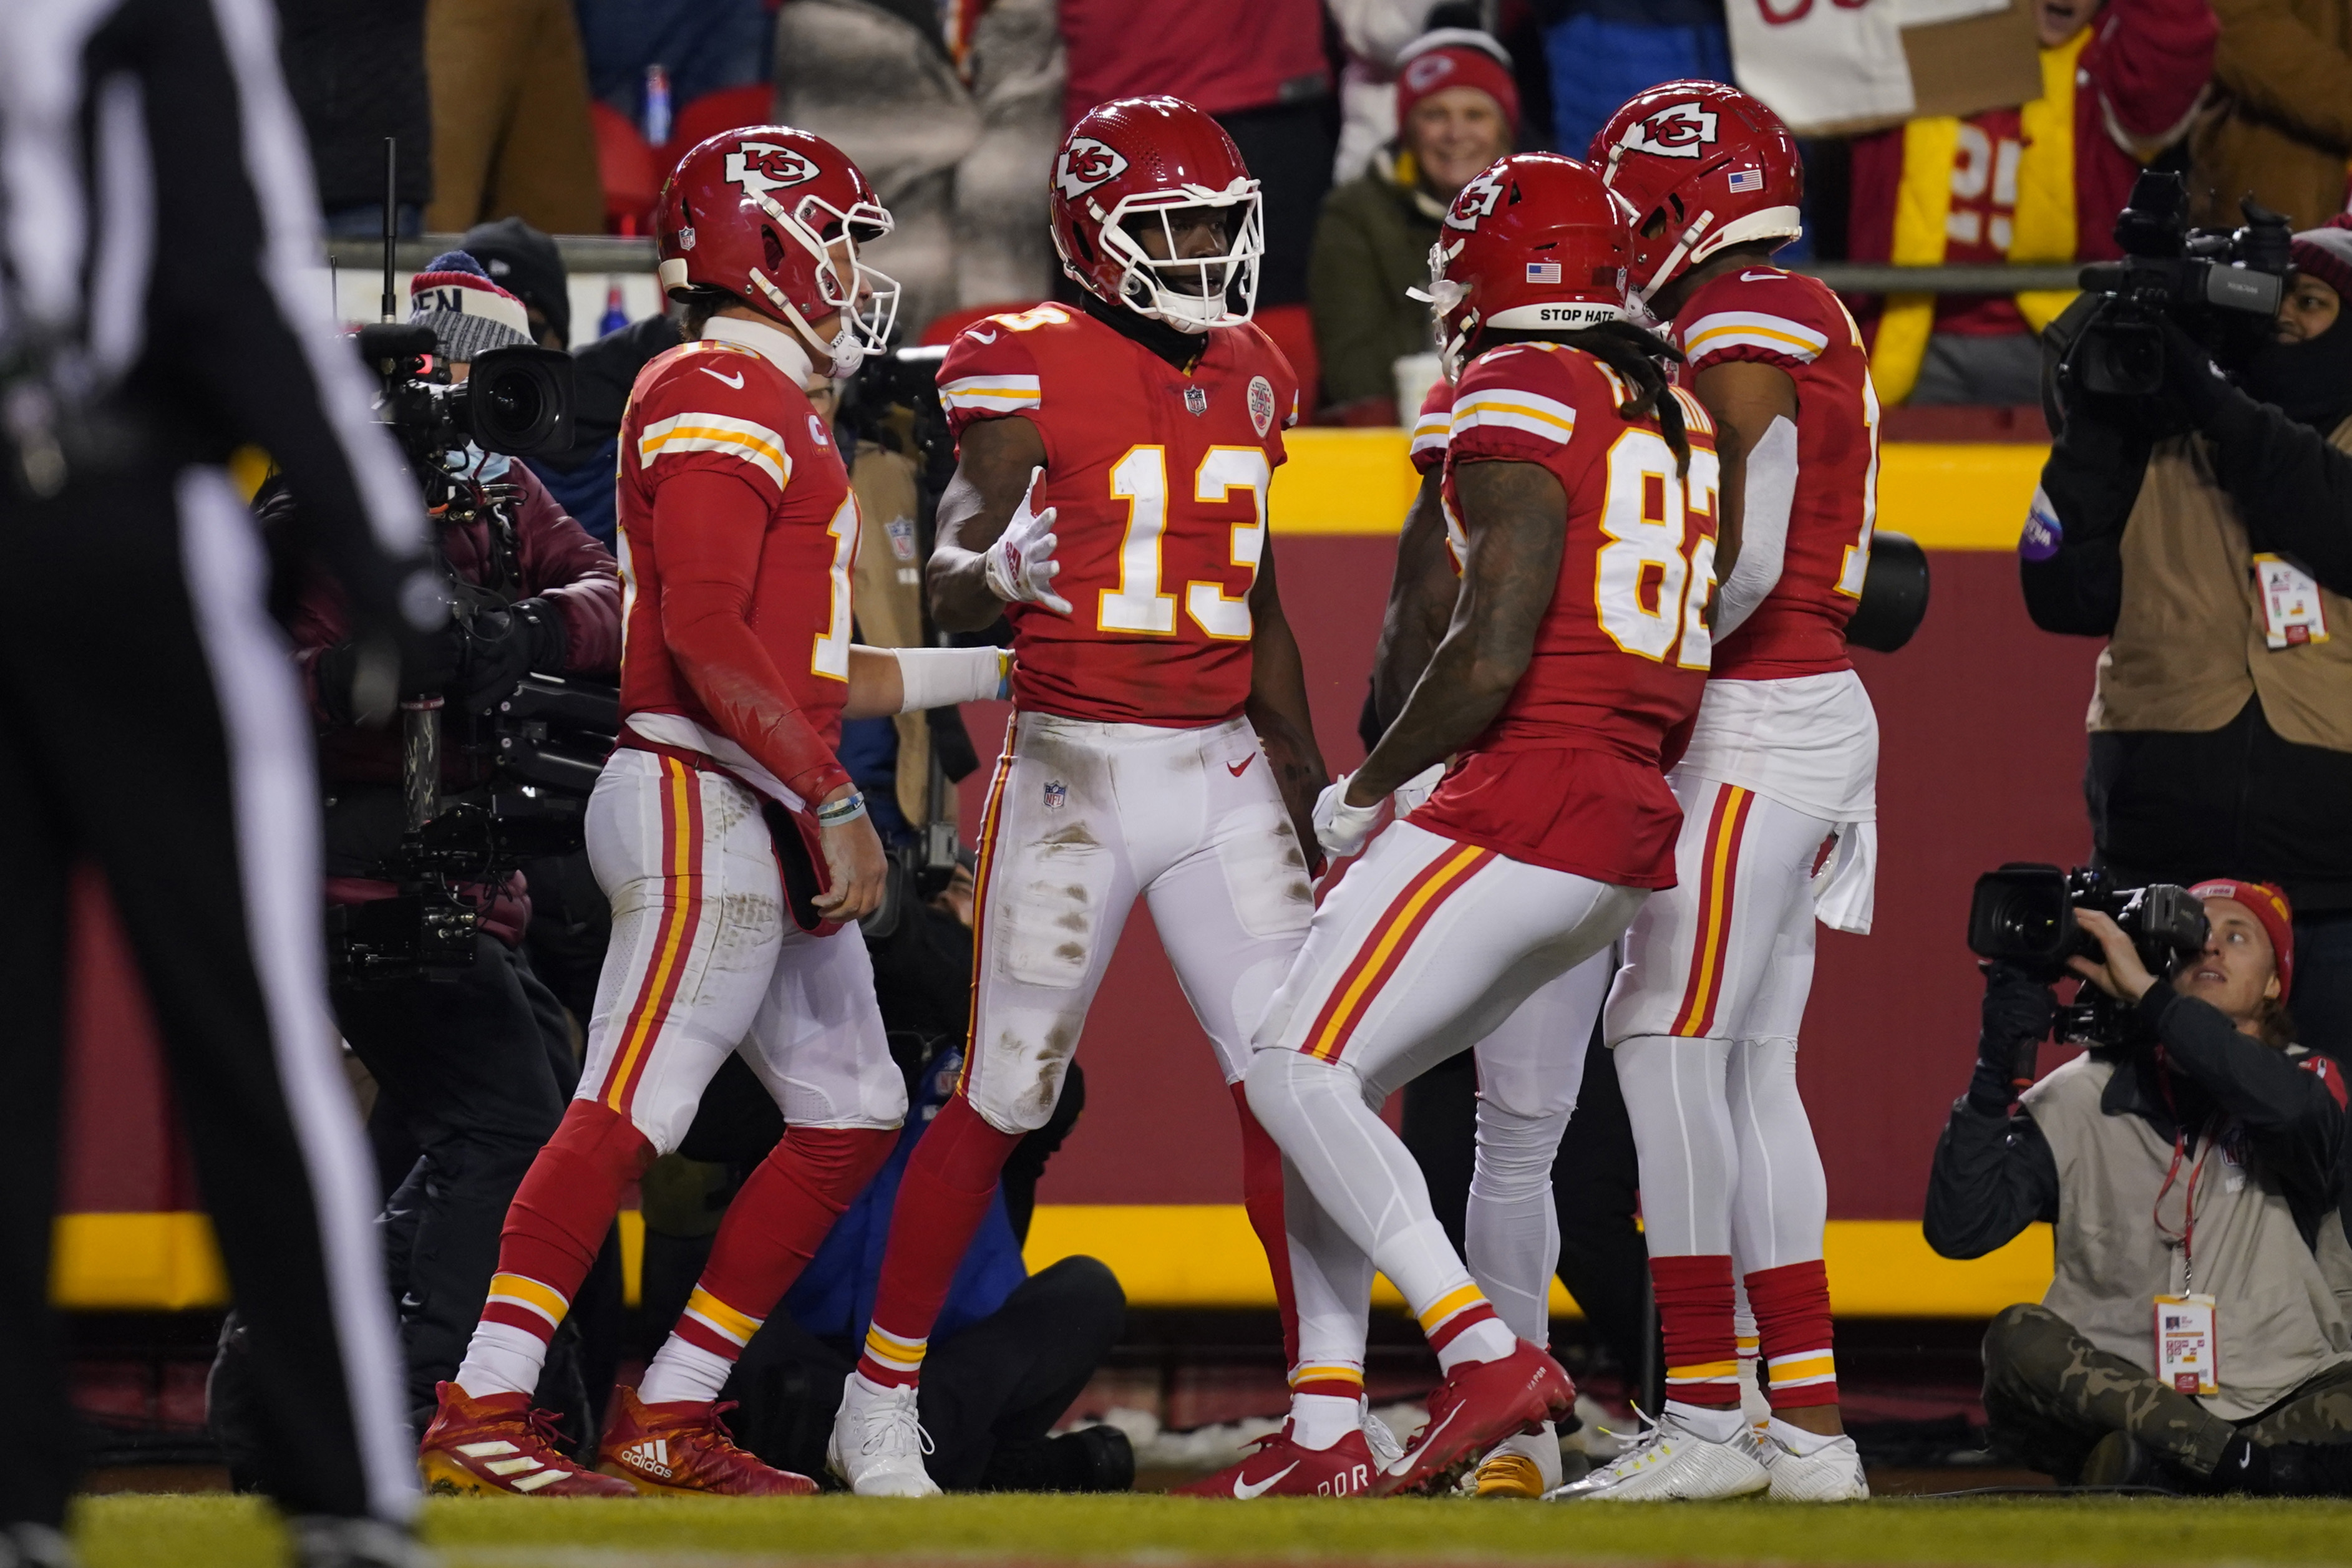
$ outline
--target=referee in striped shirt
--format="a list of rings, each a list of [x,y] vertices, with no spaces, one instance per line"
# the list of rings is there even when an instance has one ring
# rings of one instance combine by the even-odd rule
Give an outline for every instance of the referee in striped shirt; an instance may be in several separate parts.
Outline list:
[[[0,1385],[13,1396],[13,1453],[0,1471],[0,1565],[70,1562],[61,1528],[77,1467],[63,1354],[46,1295],[56,1194],[68,873],[78,861],[103,871],[152,998],[202,1188],[254,1350],[266,1487],[293,1521],[299,1562],[318,1568],[421,1562],[408,1530],[416,1490],[394,1331],[372,1225],[375,1183],[340,1065],[324,990],[318,810],[308,722],[285,641],[267,612],[269,556],[222,464],[240,445],[265,450],[304,498],[305,541],[333,567],[374,650],[358,682],[363,709],[391,708],[401,646],[442,610],[416,491],[371,415],[364,367],[333,335],[310,168],[278,66],[270,0],[45,0],[0,5],[0,552],[13,591],[0,627]]]

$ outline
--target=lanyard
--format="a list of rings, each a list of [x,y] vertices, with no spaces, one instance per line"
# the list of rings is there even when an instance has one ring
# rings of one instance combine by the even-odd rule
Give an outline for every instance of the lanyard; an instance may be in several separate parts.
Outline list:
[[[2152,1222],[2158,1235],[2169,1245],[2177,1244],[2183,1253],[2184,1294],[2193,1293],[2193,1241],[2197,1189],[2204,1160],[2214,1145],[2210,1136],[2192,1154],[2185,1140],[2171,1087],[2169,1070],[2161,1047],[2156,1052],[2159,1085],[2166,1105],[2176,1124],[2173,1155],[2152,1208]],[[2161,1205],[2178,1178],[2184,1157],[2189,1159],[2189,1174],[2184,1199],[2184,1228],[2176,1235],[2161,1220]]]

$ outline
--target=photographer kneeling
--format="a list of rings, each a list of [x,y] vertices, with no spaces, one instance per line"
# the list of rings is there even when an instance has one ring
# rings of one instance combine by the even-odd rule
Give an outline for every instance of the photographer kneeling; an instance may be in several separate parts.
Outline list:
[[[289,627],[312,698],[324,786],[330,932],[344,932],[331,986],[338,1025],[421,1154],[385,1208],[390,1276],[399,1306],[410,1407],[429,1420],[437,1382],[454,1376],[486,1299],[506,1211],[523,1176],[562,1117],[580,1071],[562,1009],[519,948],[532,912],[524,876],[490,854],[474,872],[410,863],[401,727],[361,728],[339,698],[353,683],[336,672],[355,658],[339,594],[316,578],[302,591]],[[441,697],[440,804],[468,801],[486,790],[494,753],[484,716],[529,674],[613,678],[619,664],[621,591],[614,559],[565,514],[523,464],[472,444],[417,461],[439,552],[455,581],[461,611],[420,667],[399,674],[403,699]],[[412,320],[432,326],[440,359],[458,382],[478,355],[530,342],[523,307],[459,252],[439,257],[411,284]],[[418,916],[394,900],[414,896],[420,883],[474,912],[470,946],[423,964],[397,950],[417,940]],[[593,1393],[565,1387],[541,1403],[594,1424],[603,1412]],[[265,500],[264,517],[295,511],[298,497]]]
[[[2346,1080],[2335,1062],[2291,1045],[2284,1003],[2294,971],[2291,914],[2284,896],[2263,883],[2216,882],[2198,885],[2210,935],[2168,985],[2157,979],[2115,920],[2087,908],[2074,913],[2105,958],[2072,957],[2068,966],[2116,1002],[2114,1047],[2096,1046],[2011,1100],[2057,1011],[2048,986],[2008,963],[1989,964],[1978,1067],[1937,1145],[1923,1228],[1931,1247],[1949,1259],[1983,1257],[2041,1219],[2054,1224],[2055,1278],[2041,1303],[2011,1306],[1995,1318],[1984,1340],[1984,1404],[1994,1445],[2063,1482],[2291,1495],[2352,1493],[2352,1334],[2315,1252],[2343,1260],[2338,1167],[2346,1134]]]

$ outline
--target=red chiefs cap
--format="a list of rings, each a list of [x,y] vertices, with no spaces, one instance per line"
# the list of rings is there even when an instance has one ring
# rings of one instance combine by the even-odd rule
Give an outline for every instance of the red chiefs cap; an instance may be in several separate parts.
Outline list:
[[[1486,33],[1465,28],[1441,28],[1416,38],[1399,54],[1396,72],[1398,120],[1402,127],[1423,99],[1451,87],[1471,87],[1486,93],[1496,102],[1514,138],[1519,131],[1520,103],[1510,59],[1498,42]]]
[[[2270,883],[2218,878],[2196,884],[2188,891],[2199,899],[2220,898],[2236,902],[2248,910],[2263,926],[2271,940],[2283,1000],[2291,989],[2294,944],[2292,906],[2282,890]]]

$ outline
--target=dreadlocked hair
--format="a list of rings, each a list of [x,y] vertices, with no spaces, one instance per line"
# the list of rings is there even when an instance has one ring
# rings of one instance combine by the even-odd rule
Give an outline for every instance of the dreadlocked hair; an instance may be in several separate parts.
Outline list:
[[[1617,374],[1633,392],[1616,412],[1627,421],[1655,416],[1662,434],[1677,460],[1677,476],[1687,476],[1689,444],[1681,406],[1670,394],[1662,362],[1684,363],[1683,351],[1657,335],[1630,321],[1605,321],[1561,334],[1516,330],[1490,330],[1481,333],[1473,347],[1473,355],[1510,342],[1555,343],[1586,351]]]

